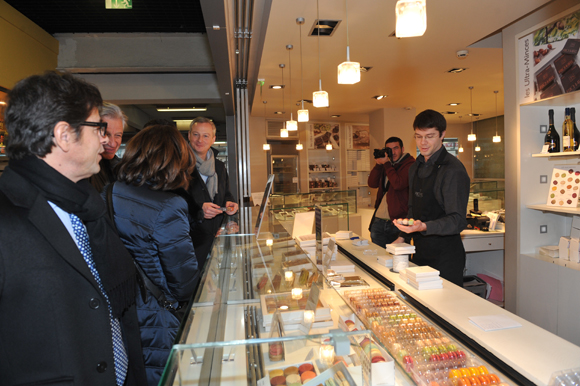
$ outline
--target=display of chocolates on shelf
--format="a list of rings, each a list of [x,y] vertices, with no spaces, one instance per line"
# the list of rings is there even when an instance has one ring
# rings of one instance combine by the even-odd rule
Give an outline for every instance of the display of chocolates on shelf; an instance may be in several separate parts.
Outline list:
[[[337,187],[338,183],[335,178],[327,177],[326,179],[322,178],[309,178],[309,187],[313,189],[316,188],[330,188]]]
[[[372,330],[389,352],[413,378],[418,385],[445,386],[492,384],[500,384],[499,376],[490,377],[486,368],[484,373],[480,373],[485,366],[471,355],[467,355],[462,347],[445,335],[435,326],[427,322],[412,309],[403,303],[391,292],[381,288],[350,290],[343,292],[343,296],[353,309],[358,317],[368,328]],[[475,374],[468,377],[467,372]],[[477,375],[473,369],[479,369]],[[480,383],[484,380],[488,383]]]

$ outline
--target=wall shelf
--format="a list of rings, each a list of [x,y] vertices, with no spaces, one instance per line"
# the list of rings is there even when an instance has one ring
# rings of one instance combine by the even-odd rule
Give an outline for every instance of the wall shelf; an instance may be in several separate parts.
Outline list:
[[[572,157],[576,158],[580,156],[580,151],[577,151],[573,152],[568,152],[548,153],[540,153],[532,154],[532,157],[539,158],[561,157]]]
[[[530,205],[526,205],[527,208],[541,211],[546,212],[563,213],[565,214],[580,215],[580,208],[560,207],[551,206],[544,204],[534,204]]]

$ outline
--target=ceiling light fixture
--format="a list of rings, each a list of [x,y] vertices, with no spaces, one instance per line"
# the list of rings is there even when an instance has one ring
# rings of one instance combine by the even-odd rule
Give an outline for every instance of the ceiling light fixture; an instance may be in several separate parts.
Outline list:
[[[288,131],[286,128],[286,123],[284,120],[283,127],[280,131],[280,137],[287,138],[288,136]],[[282,84],[284,84],[284,72],[285,64],[279,64],[279,68],[281,68],[282,74]],[[283,111],[285,108],[285,90],[283,90]],[[282,113],[285,114],[284,110]]]
[[[347,55],[346,61],[338,65],[338,84],[354,84],[360,82],[360,71],[361,67],[359,62],[351,62],[350,59],[349,34],[348,31],[348,7],[347,0],[345,0],[346,29],[347,45],[346,49]]]
[[[269,88],[272,89],[284,89],[285,87],[285,85],[270,85]]]
[[[470,94],[471,114],[470,112],[471,122],[471,132],[468,136],[468,141],[474,141],[477,139],[475,134],[473,132],[473,111],[472,94],[473,86],[469,86]]]
[[[319,1],[317,0],[317,23],[319,28],[317,28],[318,34],[318,50],[319,72],[319,91],[313,93],[313,103],[314,107],[329,107],[329,97],[327,92],[322,90],[321,81],[321,71],[320,48],[320,27],[319,22],[320,24],[319,13]]]
[[[476,145],[475,150],[477,152],[481,151],[481,147],[480,149],[479,145]]]
[[[332,115],[329,117],[333,118],[337,118],[341,116],[342,115],[338,115],[334,114],[336,115]]]
[[[302,37],[301,28],[305,21],[302,17],[296,18],[296,22],[299,26],[300,48],[300,52],[301,74],[301,105],[302,109],[297,111],[297,118],[298,122],[309,122],[309,111],[304,108],[303,87],[303,70],[302,47],[302,42],[301,35]],[[298,148],[298,144],[297,146],[297,150],[303,150]]]
[[[452,106],[457,106],[461,104],[459,103],[450,103],[447,105]]]
[[[207,107],[173,107],[159,108],[158,106],[157,111],[160,112],[183,112],[202,111],[207,111]]]
[[[266,111],[266,107],[267,101],[264,101],[263,99],[264,111],[264,131],[267,135],[267,124],[266,115],[267,115]],[[263,150],[268,151],[270,150],[270,144],[266,143],[264,144],[263,145]]]
[[[398,0],[396,4],[396,38],[423,36],[426,30],[426,0]]]
[[[495,97],[496,117],[495,116],[496,130],[496,134],[497,135],[493,136],[493,142],[496,143],[500,143],[501,141],[501,136],[498,135],[498,121],[497,123],[498,117],[497,96],[499,91],[495,90],[497,91],[494,91]]]
[[[375,96],[371,97],[375,99],[377,100],[380,100],[385,98],[388,96],[386,95],[377,95]]]
[[[463,145],[462,147],[460,143],[458,144],[460,145],[458,151],[459,153],[463,153],[464,151]],[[462,122],[461,123],[462,116],[459,116],[460,126]]]
[[[328,143],[326,146],[326,150],[333,150],[333,147],[331,143]]]
[[[267,151],[271,150],[270,144],[265,143],[267,144],[263,144],[263,150]]]
[[[303,150],[303,144],[300,143],[300,141],[297,145],[296,143],[296,150],[300,151]]]
[[[293,120],[292,107],[293,106],[290,107],[291,113],[291,117],[289,121],[286,121],[286,129],[289,131],[296,131],[298,130],[298,126],[297,121]],[[290,45],[286,45],[286,49],[288,50],[289,54],[289,86],[290,98],[292,98],[292,92],[291,73],[291,53],[290,53],[294,46]]]
[[[447,71],[449,73],[460,73],[468,69],[466,68],[453,68]]]

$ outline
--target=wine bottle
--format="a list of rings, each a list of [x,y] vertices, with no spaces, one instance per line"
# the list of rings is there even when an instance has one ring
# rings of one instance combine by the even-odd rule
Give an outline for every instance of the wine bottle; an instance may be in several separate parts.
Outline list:
[[[573,134],[573,125],[570,116],[570,109],[566,107],[565,112],[565,117],[562,128],[563,132],[563,152],[570,152],[574,151]]]
[[[560,152],[560,138],[555,128],[554,123],[554,110],[550,109],[549,112],[549,128],[544,140],[544,144],[548,146],[548,152],[553,153]]]
[[[575,108],[571,108],[570,110],[572,123],[573,123],[573,127],[575,144],[574,150],[577,151],[580,146],[580,132],[577,127],[575,117]]]

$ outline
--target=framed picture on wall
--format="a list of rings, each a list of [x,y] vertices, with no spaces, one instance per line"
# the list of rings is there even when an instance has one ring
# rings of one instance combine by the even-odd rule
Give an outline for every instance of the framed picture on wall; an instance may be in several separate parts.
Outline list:
[[[354,150],[365,150],[370,148],[370,133],[368,125],[355,125],[357,124],[347,126],[347,138],[346,136],[347,143],[347,148]]]
[[[327,144],[331,144],[334,149],[340,149],[340,127],[338,123],[315,123],[310,126],[311,128],[309,148],[312,149],[325,149]]]

